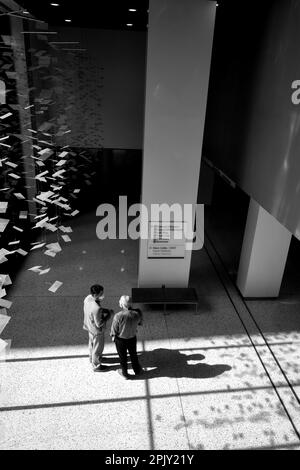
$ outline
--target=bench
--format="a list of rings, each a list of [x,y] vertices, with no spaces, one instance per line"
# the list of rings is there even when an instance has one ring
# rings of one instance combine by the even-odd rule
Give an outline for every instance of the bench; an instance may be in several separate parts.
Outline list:
[[[198,313],[198,305],[199,301],[195,288],[165,288],[164,286],[161,288],[132,288],[132,303],[153,304],[160,304],[164,306],[164,313],[166,310],[166,305],[170,305],[187,304],[196,306],[196,313]]]

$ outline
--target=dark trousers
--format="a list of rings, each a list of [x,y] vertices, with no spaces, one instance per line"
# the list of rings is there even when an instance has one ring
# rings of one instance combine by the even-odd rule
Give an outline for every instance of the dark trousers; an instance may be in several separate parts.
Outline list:
[[[121,366],[123,374],[127,375],[128,368],[127,361],[127,350],[129,353],[133,369],[136,375],[141,372],[141,367],[138,360],[137,351],[137,337],[126,339],[116,337],[115,342],[120,361]]]

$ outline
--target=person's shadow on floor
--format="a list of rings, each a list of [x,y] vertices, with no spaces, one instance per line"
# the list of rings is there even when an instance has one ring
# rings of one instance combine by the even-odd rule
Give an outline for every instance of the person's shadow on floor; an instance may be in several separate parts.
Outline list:
[[[213,378],[223,374],[223,373],[232,369],[233,368],[226,364],[217,364],[213,365],[203,364],[189,364],[190,361],[200,361],[206,358],[200,354],[186,355],[179,351],[160,348],[155,350],[139,354],[139,360],[143,368],[153,368],[152,370],[146,371],[140,376],[134,376],[134,380],[143,380],[161,377],[182,378],[197,378],[202,379]]]

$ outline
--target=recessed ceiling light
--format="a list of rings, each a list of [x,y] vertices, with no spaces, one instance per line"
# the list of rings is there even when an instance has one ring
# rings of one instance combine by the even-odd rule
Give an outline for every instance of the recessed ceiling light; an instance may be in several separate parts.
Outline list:
[[[58,7],[61,6],[57,3],[51,3],[50,5],[56,7]]]
[[[138,10],[134,9],[129,9],[130,12],[136,12]]]
[[[65,19],[65,22],[71,23],[73,21],[70,19]]]
[[[126,24],[126,26],[131,27],[134,25],[132,24]]]

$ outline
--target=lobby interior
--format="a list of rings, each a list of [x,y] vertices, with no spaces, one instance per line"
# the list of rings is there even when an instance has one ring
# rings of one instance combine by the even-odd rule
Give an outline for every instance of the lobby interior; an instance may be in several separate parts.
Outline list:
[[[299,105],[292,101],[294,80],[300,79],[296,44],[300,29],[300,0],[253,1],[242,11],[237,0],[132,0],[110,2],[100,16],[88,0],[85,13],[71,1],[0,0],[0,82],[5,83],[0,106],[0,282],[0,450],[66,450],[70,449],[127,450],[300,450],[300,273],[297,265],[300,255],[300,165],[297,151],[300,145]],[[187,256],[187,277],[178,284],[177,277],[181,260],[168,260],[161,271],[143,273],[143,248],[140,241],[122,237],[99,240],[96,231],[101,203],[118,206],[120,196],[127,196],[128,205],[155,202],[189,202],[204,207],[203,247]],[[138,354],[145,373],[126,382],[116,373],[120,363],[107,327],[104,353],[109,371],[94,375],[88,361],[87,333],[82,329],[83,300],[95,282],[105,286],[105,305],[117,312],[119,297],[138,287],[169,286],[195,288],[199,301],[197,312],[193,306],[143,304],[144,324],[138,330]],[[212,42],[195,46],[189,55],[185,49],[198,34],[197,20]],[[180,108],[183,114],[178,122],[187,129],[178,134],[165,122],[176,118]],[[156,136],[163,151],[156,160],[151,136]],[[159,60],[169,53],[169,61],[164,67]],[[158,39],[167,38],[171,35],[160,50]],[[162,83],[153,89],[157,73]],[[168,268],[170,278],[160,279]],[[170,89],[165,77],[171,72]],[[197,115],[198,103],[206,104]],[[179,39],[172,47],[172,35]]]

